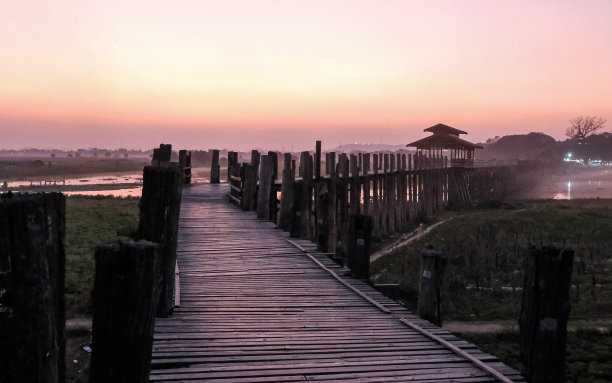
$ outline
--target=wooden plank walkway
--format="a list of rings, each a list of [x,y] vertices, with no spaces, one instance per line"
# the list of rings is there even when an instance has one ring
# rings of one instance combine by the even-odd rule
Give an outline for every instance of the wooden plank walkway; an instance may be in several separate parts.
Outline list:
[[[180,274],[180,306],[170,318],[156,320],[150,381],[161,382],[205,381],[210,382],[289,382],[306,381],[329,382],[500,382],[467,359],[420,332],[432,334],[471,354],[516,382],[524,382],[518,374],[492,357],[479,351],[472,345],[435,326],[412,315],[362,282],[343,276],[342,272],[326,255],[318,253],[312,243],[302,240],[288,241],[287,235],[270,223],[256,219],[254,212],[242,212],[226,200],[227,184],[215,185],[195,185],[184,188],[179,231],[178,258]]]

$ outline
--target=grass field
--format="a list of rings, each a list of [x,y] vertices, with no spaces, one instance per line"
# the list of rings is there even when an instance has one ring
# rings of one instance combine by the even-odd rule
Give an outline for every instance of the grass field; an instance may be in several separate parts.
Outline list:
[[[566,383],[603,383],[612,381],[612,338],[612,334],[589,330],[580,330],[568,333],[566,362],[567,368]],[[520,370],[519,353],[519,334],[514,332],[504,333],[474,334],[466,334],[458,333],[458,336],[475,344],[483,351],[495,355],[513,368]]]
[[[67,198],[66,209],[66,304],[68,317],[76,317],[91,314],[91,290],[93,286],[94,266],[94,250],[96,245],[121,238],[125,239],[136,230],[138,222],[138,198],[119,198],[96,196],[91,197],[79,196],[72,196]]]
[[[443,309],[445,318],[452,320],[489,320],[518,318],[520,307],[525,259],[529,247],[547,245],[575,249],[575,265],[573,270],[571,296],[572,302],[571,319],[585,319],[612,316],[612,201],[600,199],[559,201],[555,200],[538,200],[518,202],[500,209],[482,209],[458,212],[448,221],[417,241],[373,263],[372,270],[373,279],[378,283],[400,283],[407,307],[415,308],[420,260],[419,253],[428,243],[441,250],[449,258],[443,291]]]
[[[416,311],[421,250],[429,244],[443,251],[448,259],[442,294],[442,310],[444,319],[462,321],[518,320],[521,303],[525,260],[530,246],[549,245],[576,250],[572,277],[570,321],[579,320],[585,327],[569,333],[567,349],[568,382],[612,382],[612,336],[610,322],[612,315],[612,200],[589,199],[585,200],[543,200],[523,201],[495,209],[481,209],[446,213],[444,218],[451,218],[422,238],[372,264],[372,279],[379,283],[399,283],[402,290],[402,301],[409,308]],[[521,370],[518,359],[519,341],[518,332],[509,331],[498,333],[458,333],[459,336],[474,343],[483,350],[497,356],[507,364]]]

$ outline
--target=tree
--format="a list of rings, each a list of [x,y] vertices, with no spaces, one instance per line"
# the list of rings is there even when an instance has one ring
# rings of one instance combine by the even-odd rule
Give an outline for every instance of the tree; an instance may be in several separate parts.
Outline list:
[[[592,116],[580,116],[569,120],[570,124],[566,131],[566,135],[571,138],[582,139],[586,138],[586,137],[595,133],[602,128],[606,121],[606,120],[600,117]]]

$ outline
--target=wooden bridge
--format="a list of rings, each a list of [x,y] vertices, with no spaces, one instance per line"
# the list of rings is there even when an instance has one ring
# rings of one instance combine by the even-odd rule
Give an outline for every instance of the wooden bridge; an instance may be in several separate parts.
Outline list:
[[[178,264],[180,272],[180,305],[170,318],[156,319],[150,380],[157,382],[198,381],[239,382],[340,381],[373,382],[525,382],[519,374],[469,343],[413,315],[363,282],[345,276],[343,270],[309,241],[291,239],[272,223],[257,219],[254,212],[241,211],[227,201],[227,185],[197,184],[183,190],[178,239]]]

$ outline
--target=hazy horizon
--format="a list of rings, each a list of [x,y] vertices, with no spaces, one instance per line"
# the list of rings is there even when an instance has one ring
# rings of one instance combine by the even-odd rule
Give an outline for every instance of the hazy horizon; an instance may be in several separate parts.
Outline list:
[[[0,3],[0,37],[4,57],[0,64],[0,146],[8,149],[101,147],[147,149],[165,141],[181,148],[204,149],[213,147],[246,150],[254,147],[302,150],[313,148],[315,140],[322,140],[324,149],[352,142],[404,144],[426,136],[422,130],[439,122],[467,131],[466,140],[480,142],[496,136],[542,132],[562,141],[569,120],[580,115],[596,115],[612,121],[612,2],[592,0],[490,2],[484,0],[423,2],[346,0],[314,1],[177,1],[85,2],[70,0],[48,2],[8,0]]]

